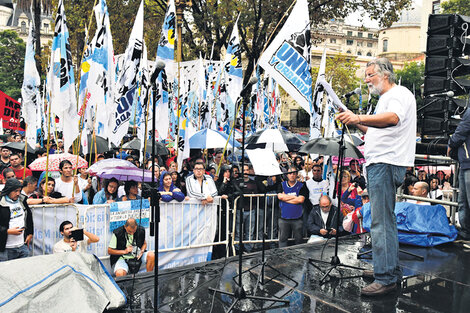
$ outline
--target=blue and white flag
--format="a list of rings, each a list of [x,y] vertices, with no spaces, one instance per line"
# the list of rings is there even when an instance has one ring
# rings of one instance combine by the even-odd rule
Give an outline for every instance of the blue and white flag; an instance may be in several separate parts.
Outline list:
[[[170,82],[175,77],[174,62],[174,58],[176,35],[176,18],[175,5],[174,0],[169,0],[168,7],[166,12],[159,43],[157,50],[156,62],[160,60],[165,63],[165,69],[167,76]]]
[[[33,145],[37,142],[37,130],[41,128],[41,117],[40,119],[42,110],[41,108],[40,81],[40,77],[36,67],[35,54],[35,35],[34,23],[31,23],[26,48],[24,67],[24,78],[21,91],[22,97],[22,108],[21,112],[27,126],[26,133],[27,142]]]
[[[314,118],[317,113],[313,111],[312,96],[312,79],[310,69],[310,26],[308,4],[307,0],[298,0],[293,9],[289,17],[277,36],[267,48],[261,57],[259,63],[265,70],[267,74],[276,80],[293,98],[303,108]]]
[[[324,92],[323,91],[323,87],[319,82],[326,79],[326,45],[325,45],[322,56],[315,86],[313,100],[313,105],[312,112],[310,120],[310,134],[309,139],[317,138],[321,136],[321,126],[322,122],[321,117],[321,112]],[[323,120],[325,120],[325,114],[323,114]]]
[[[116,91],[114,99],[114,111],[109,121],[109,138],[110,142],[119,145],[123,137],[127,133],[132,111],[132,107],[137,89],[137,80],[143,47],[143,0],[139,8],[124,56],[124,62],[123,67],[120,72],[116,84]]]
[[[66,20],[63,1],[59,0],[58,9],[55,22],[55,30],[52,45],[50,76],[50,80],[49,84],[50,90],[50,99],[51,113],[56,115],[60,120],[60,125],[63,130],[64,149],[68,150],[78,135],[79,131],[79,116],[77,110],[76,96],[74,74],[72,62],[72,56],[69,41],[69,35]]]
[[[224,68],[226,89],[228,94],[232,101],[235,104],[243,88],[243,73],[241,55],[241,47],[239,38],[238,27],[238,17],[235,24],[229,40],[226,54],[224,62]]]
[[[139,88],[139,92],[137,104],[135,107],[136,113],[135,119],[135,123],[134,127],[137,127],[137,138],[140,139],[141,146],[140,149],[140,160],[142,163],[143,157],[143,153],[145,145],[145,138],[148,134],[145,133],[147,122],[147,114],[149,105],[150,85],[148,66],[147,49],[144,41],[144,46],[141,64],[140,63]]]
[[[156,131],[151,132],[159,134],[154,136],[163,140],[168,140],[170,122],[169,103],[168,84],[166,74],[164,69],[159,74],[156,82],[155,101],[156,129]],[[150,110],[148,115],[151,116]]]

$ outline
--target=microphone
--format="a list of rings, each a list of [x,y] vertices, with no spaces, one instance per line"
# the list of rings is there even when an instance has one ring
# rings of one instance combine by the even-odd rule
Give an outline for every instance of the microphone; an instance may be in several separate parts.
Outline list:
[[[160,60],[156,63],[154,71],[151,76],[150,81],[152,84],[153,86],[156,82],[156,80],[160,72],[165,68],[165,63],[162,61]]]
[[[429,97],[443,96],[452,97],[456,94],[452,91],[448,91],[446,92],[438,93],[429,95]]]
[[[240,94],[242,97],[246,96],[249,91],[251,91],[252,85],[256,84],[258,82],[258,78],[256,77],[251,77],[249,81],[244,87],[240,93]]]
[[[356,94],[360,94],[361,93],[361,89],[359,88],[354,89],[356,90],[351,91],[341,97],[348,98]]]

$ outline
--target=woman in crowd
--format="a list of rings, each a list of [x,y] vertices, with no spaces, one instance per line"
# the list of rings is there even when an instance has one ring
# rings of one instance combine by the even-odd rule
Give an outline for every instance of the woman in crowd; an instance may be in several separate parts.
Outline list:
[[[304,161],[301,156],[296,156],[294,159],[294,164],[299,171],[304,169]]]
[[[117,196],[118,184],[119,186],[118,180],[114,178],[110,178],[110,179],[104,181],[103,188],[94,196],[93,200],[93,204],[102,204],[115,202],[117,200]]]
[[[181,191],[180,189],[175,187],[172,180],[171,174],[168,172],[163,172],[160,179],[160,185],[158,189],[161,195],[161,200],[165,202],[170,202],[168,201],[176,200],[180,202],[184,200],[185,200],[185,196]]]
[[[43,178],[39,184],[39,187],[37,192],[29,198],[34,199],[42,199],[42,203],[50,204],[54,204],[75,203],[73,198],[64,197],[58,192],[54,191],[55,186],[55,182],[54,178],[50,177],[49,176],[47,186],[47,196],[45,196],[45,192],[46,178]]]
[[[181,190],[182,193],[186,195],[186,186],[185,181],[181,178],[180,174],[175,171],[172,171],[171,169],[168,171],[171,175],[172,180],[175,187]]]
[[[121,201],[138,200],[142,198],[139,194],[138,183],[135,181],[126,181],[124,185],[124,187],[125,195],[121,196],[117,201]]]
[[[344,199],[343,195],[348,192],[348,198],[347,196],[348,201],[341,201],[341,211],[343,214],[343,216],[345,216],[349,213],[354,211],[355,207],[354,203],[357,201],[362,201],[361,200],[359,195],[358,197],[358,188],[357,190],[358,185],[352,184],[351,184],[351,175],[348,170],[344,170],[342,173],[341,190],[341,199]],[[353,185],[354,187],[353,189],[350,185]],[[357,198],[359,197],[359,200]]]

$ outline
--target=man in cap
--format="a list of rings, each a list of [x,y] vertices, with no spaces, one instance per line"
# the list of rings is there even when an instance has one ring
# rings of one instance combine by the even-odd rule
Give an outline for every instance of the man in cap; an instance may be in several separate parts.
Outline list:
[[[33,221],[31,211],[26,201],[26,197],[21,194],[22,184],[17,178],[12,178],[7,180],[5,186],[0,195],[0,262],[27,257],[29,254],[28,248],[33,236]]]

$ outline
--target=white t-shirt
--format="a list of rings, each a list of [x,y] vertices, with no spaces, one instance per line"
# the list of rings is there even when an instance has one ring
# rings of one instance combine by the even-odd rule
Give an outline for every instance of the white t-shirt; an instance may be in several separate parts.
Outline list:
[[[328,189],[328,182],[325,180],[318,182],[312,179],[310,179],[306,181],[306,185],[309,191],[309,199],[312,204],[312,205],[316,205],[319,203],[319,199],[320,197],[323,193],[327,193]]]
[[[25,227],[25,213],[23,208],[19,201],[13,201],[5,197],[5,199],[10,208],[10,214],[9,229],[15,228],[17,227],[21,228]],[[24,243],[24,234],[22,233],[19,235],[14,235],[8,234],[5,248],[14,248],[21,247]]]
[[[58,192],[62,194],[62,196],[70,198],[72,197],[73,189],[73,180],[70,182],[63,182],[61,178],[57,178],[59,179],[55,179],[55,186],[54,191]],[[78,192],[80,193],[74,193],[74,197],[75,201],[74,202],[76,203],[82,200],[82,192]],[[79,187],[80,189],[80,184]]]
[[[308,173],[303,169],[302,171],[301,169],[298,173],[298,175],[304,177],[304,178],[309,177],[311,180],[313,176],[313,173],[311,169]]]
[[[405,87],[396,85],[380,97],[376,107],[375,114],[390,112],[394,113],[398,116],[399,120],[398,124],[394,126],[383,128],[368,127],[367,133],[365,135],[365,151],[366,165],[377,163],[384,163],[399,166],[414,166],[416,141],[416,102],[412,93]]]
[[[72,248],[69,243],[65,242],[64,239],[63,239],[54,244],[53,249],[53,253],[55,253],[72,252]],[[89,238],[85,235],[83,237],[83,241],[78,241],[77,244],[77,248],[78,249],[74,250],[82,253],[86,253]]]
[[[439,188],[435,190],[431,190],[429,193],[429,198],[433,199],[437,199],[437,198],[441,197],[442,200],[443,194],[442,190],[439,189]]]

